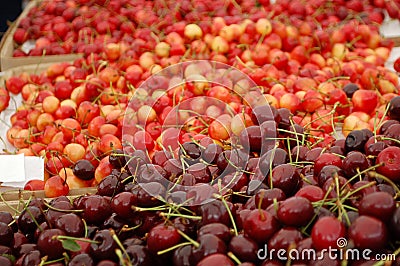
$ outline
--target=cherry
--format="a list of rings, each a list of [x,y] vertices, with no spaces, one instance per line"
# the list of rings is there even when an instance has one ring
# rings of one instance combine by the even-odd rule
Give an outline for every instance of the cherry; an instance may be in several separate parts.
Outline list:
[[[312,229],[311,236],[314,247],[318,250],[326,249],[330,247],[335,248],[337,247],[337,240],[345,236],[346,232],[345,228],[342,222],[341,222],[335,217],[326,216],[317,220]]]
[[[312,202],[316,202],[321,200],[324,198],[325,194],[323,190],[319,187],[314,185],[308,185],[301,188],[296,192],[295,196],[305,198]]]
[[[39,236],[37,243],[39,249],[41,253],[46,255],[51,259],[55,259],[60,258],[65,250],[64,249],[60,240],[57,239],[57,236],[64,236],[65,232],[59,229],[47,229],[42,232]]]
[[[100,181],[100,182],[97,187],[97,193],[102,196],[112,196],[119,193],[123,190],[123,185],[121,181],[119,176],[116,174],[110,174]]]
[[[193,175],[196,181],[196,183],[207,183],[211,181],[211,173],[209,169],[205,164],[201,163],[196,163],[192,165],[190,165],[187,169],[187,173]]]
[[[2,222],[9,225],[14,232],[16,232],[18,231],[18,227],[16,223],[14,223],[14,219],[10,213],[5,211],[0,211],[0,222]]]
[[[243,235],[238,235],[233,237],[229,243],[229,250],[235,254],[239,259],[241,261],[257,262],[258,260],[257,255],[258,247],[257,243]]]
[[[113,239],[111,231],[107,229],[106,229],[98,231],[95,234],[92,240],[96,242],[91,243],[90,248],[90,253],[96,260],[100,260],[111,259],[111,260],[116,259],[115,249],[117,249],[117,244]]]
[[[164,183],[165,179],[168,179],[168,175],[167,173],[161,166],[153,164],[145,164],[141,166],[140,167],[138,171],[137,178],[139,183],[144,183],[155,182]]]
[[[383,222],[373,217],[362,215],[355,219],[355,220],[350,226],[348,230],[348,234],[350,239],[354,242],[355,247],[364,249],[368,248],[374,250],[382,248],[387,244],[388,234],[386,226]]]
[[[282,164],[284,164],[288,162],[288,155],[286,151],[280,148],[275,148],[277,149],[270,150],[262,156],[261,156],[260,160],[259,167],[263,175],[266,177],[272,167],[272,169]]]
[[[352,98],[354,93],[360,89],[358,85],[353,83],[350,83],[346,84],[343,88],[343,89],[346,94],[348,98]]]
[[[308,161],[314,162],[324,151],[323,148],[319,147],[315,147],[317,148],[314,148],[308,151],[305,156],[305,160]]]
[[[243,228],[245,235],[255,241],[259,244],[263,244],[267,240],[276,232],[278,231],[280,227],[278,221],[268,212],[264,210],[259,210],[255,209],[250,212],[245,219],[243,223]]]
[[[395,96],[397,97],[392,98],[388,104],[389,106],[388,110],[388,114],[389,118],[395,120],[400,121],[400,96]]]
[[[18,251],[18,255],[19,257],[32,251],[37,250],[38,250],[38,248],[37,244],[25,243],[27,244],[23,244],[19,247]]]
[[[14,235],[13,231],[10,226],[9,227],[6,223],[0,222],[0,245],[9,246],[10,246],[11,242],[13,241]]]
[[[95,168],[91,162],[87,160],[83,159],[81,159],[76,162],[73,167],[73,174],[79,178],[85,180],[90,180],[94,178],[95,170]]]
[[[345,150],[346,152],[355,151],[364,151],[364,147],[366,143],[371,136],[372,132],[365,130],[352,130],[347,136],[345,142]]]
[[[241,144],[244,148],[253,152],[257,152],[261,151],[261,148],[263,144],[263,140],[262,133],[260,126],[250,126],[246,128],[240,133],[239,139]]]
[[[120,150],[121,149],[116,149],[110,154],[109,159],[110,164],[114,167],[118,169],[122,168],[126,164],[126,160],[124,151]]]
[[[343,175],[343,173],[342,169],[336,166],[332,165],[328,165],[323,167],[318,175],[317,179],[320,186],[323,186],[328,179],[333,177],[335,176],[339,176]]]
[[[344,172],[345,175],[349,178],[353,177],[354,176],[360,171],[360,172],[370,167],[370,163],[366,157],[365,155],[360,152],[356,151],[352,151],[347,154],[346,158],[343,159],[342,168]]]
[[[277,166],[272,170],[272,184],[274,188],[278,188],[282,190],[285,194],[287,196],[293,195],[294,192],[297,191],[300,179],[300,175],[296,167],[290,164],[281,164]]]
[[[176,245],[180,242],[181,238],[180,234],[178,232],[174,227],[170,226],[165,226],[163,223],[152,228],[149,233],[147,237],[147,246],[149,251],[155,254],[159,251],[161,251],[169,248]]]
[[[376,142],[371,144],[367,146],[368,143],[366,144],[365,153],[368,156],[378,156],[380,152],[384,150],[384,149],[388,147],[388,144],[383,141],[378,141]]]
[[[221,146],[217,144],[211,144],[206,147],[201,156],[204,161],[210,164],[215,164],[217,161],[217,159],[222,152],[223,150]]]
[[[36,265],[40,265],[41,261],[41,254],[39,250],[35,250],[31,251],[19,258],[17,262],[20,262],[20,265],[23,266]]]
[[[323,167],[327,165],[334,165],[340,168],[341,168],[342,164],[342,161],[340,157],[334,154],[328,153],[322,153],[314,162],[314,175],[317,177]]]
[[[82,212],[81,216],[87,223],[98,224],[96,225],[103,223],[105,219],[109,216],[111,212],[111,208],[110,203],[107,199],[99,195],[88,195],[83,202],[83,206],[82,206],[84,211]]]
[[[313,207],[311,203],[308,199],[301,197],[292,197],[280,202],[278,211],[277,212],[278,219],[284,224],[288,226],[303,226],[307,224],[311,220],[314,215],[314,211]]]
[[[390,229],[393,234],[393,239],[399,239],[400,235],[400,209],[398,206],[394,212],[390,220]]]
[[[84,235],[85,227],[84,229],[84,224],[81,218],[77,215],[73,213],[69,213],[59,216],[55,222],[55,224],[58,229],[62,230],[68,235],[74,237],[81,237]]]
[[[22,211],[17,220],[19,229],[24,233],[33,233],[37,226],[37,224],[40,224],[45,221],[45,216],[42,211],[38,207],[34,206],[28,206],[27,208]]]
[[[129,245],[126,249],[126,251],[129,256],[132,265],[138,265],[149,266],[154,265],[154,261],[151,254],[147,248],[146,246],[135,244],[133,245]]]
[[[400,182],[400,147],[390,146],[381,151],[378,155],[376,161],[377,164],[383,164],[377,168],[377,172],[383,175],[396,182]]]
[[[386,135],[387,130],[391,125],[395,124],[399,124],[399,121],[397,120],[386,120],[382,125],[379,130],[379,133],[383,135]]]
[[[134,215],[132,208],[133,205],[137,204],[137,199],[133,193],[129,192],[121,192],[113,197],[111,201],[111,207],[114,212],[120,216],[124,218],[130,218]]]
[[[192,251],[192,247],[189,245],[185,245],[185,246],[177,248],[174,252],[173,257],[173,265],[180,266],[190,266],[190,259]]]
[[[364,196],[360,202],[359,207],[359,215],[367,215],[372,216],[386,222],[391,218],[396,208],[395,202],[392,196],[385,192],[374,192]]]
[[[75,256],[68,262],[68,266],[78,266],[80,265],[93,266],[95,265],[93,260],[89,254],[83,253]]]
[[[200,261],[199,261],[197,265],[199,266],[218,265],[234,266],[235,265],[226,255],[222,254],[213,254],[204,258]]]
[[[278,250],[282,249],[286,250],[292,245],[302,240],[304,238],[303,237],[300,231],[295,228],[291,227],[286,227],[281,229],[277,232],[269,239],[268,243],[268,247]]]
[[[257,207],[258,205],[261,209],[265,209],[275,202],[274,201],[275,199],[277,202],[282,201],[286,199],[286,197],[284,193],[281,189],[277,188],[273,188],[271,189],[262,189],[258,190],[255,194],[255,203]]]
[[[199,246],[197,247],[192,249],[192,255],[190,259],[191,265],[194,265],[201,261],[204,258],[213,254],[225,254],[227,250],[227,248],[223,241],[216,236],[212,234],[206,234],[199,237],[198,236],[197,242],[198,240]]]
[[[211,224],[207,224],[199,228],[198,233],[198,235],[199,237],[206,234],[213,234],[215,235],[226,243],[230,243],[229,242],[231,238],[231,234],[230,230],[225,224],[219,223],[209,223]]]
[[[201,151],[200,146],[194,142],[187,142],[183,143],[180,150],[179,151],[180,155],[183,155],[188,157],[191,159],[195,160],[199,158],[200,158],[201,154],[202,154]]]

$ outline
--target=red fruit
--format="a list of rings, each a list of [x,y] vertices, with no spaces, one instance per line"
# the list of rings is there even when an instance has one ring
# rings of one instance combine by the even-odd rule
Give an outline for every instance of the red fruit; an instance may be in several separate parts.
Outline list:
[[[334,248],[338,247],[337,243],[338,239],[343,238],[346,232],[345,227],[342,222],[335,217],[326,216],[321,218],[317,221],[313,227],[311,234],[312,239],[314,247],[318,250],[326,249],[330,247]]]
[[[367,215],[372,216],[386,222],[391,218],[393,214],[396,209],[396,204],[392,196],[388,193],[379,191],[380,192],[375,192],[365,195],[360,202],[359,207],[359,215]]]
[[[6,80],[6,87],[10,93],[17,94],[21,93],[22,89],[22,88],[26,83],[24,80],[19,77],[13,76]]]
[[[340,168],[341,168],[342,164],[342,161],[340,157],[334,154],[328,153],[322,153],[314,162],[314,176],[318,176],[318,175],[323,167],[327,165],[334,165]]]
[[[375,170],[379,173],[396,182],[400,182],[400,148],[395,146],[391,146],[386,148],[379,153],[377,158],[376,160],[376,164],[381,164],[383,165],[379,167]]]
[[[177,229],[172,226],[165,226],[163,223],[152,228],[148,234],[147,239],[147,246],[150,252],[156,253],[163,250],[167,249],[176,245],[180,242],[181,238],[180,234],[178,233]]]
[[[374,111],[378,104],[378,96],[376,92],[377,91],[369,90],[358,90],[353,94],[352,99],[352,101],[354,109],[354,111],[360,111],[364,112],[368,114],[372,113]]]
[[[94,118],[100,115],[100,109],[98,105],[94,103],[87,101],[83,101],[85,102],[81,102],[77,110],[76,118],[82,125],[86,125],[90,123]]]
[[[280,227],[278,222],[274,216],[270,213],[264,210],[260,210],[256,209],[251,211],[245,219],[243,226],[244,231],[247,236],[259,244],[263,244],[272,237],[272,235],[278,231]]]
[[[51,198],[60,196],[64,196],[68,195],[69,191],[69,188],[68,184],[58,175],[56,175],[51,177],[45,182],[44,188],[45,196]]]
[[[0,112],[5,110],[8,107],[10,99],[10,96],[7,90],[3,88],[0,88]]]
[[[322,95],[318,92],[313,90],[308,90],[304,96],[302,104],[301,104],[303,109],[307,112],[313,112],[319,108],[323,106],[324,102]]]
[[[197,266],[203,266],[216,265],[233,266],[235,265],[226,255],[222,254],[213,254],[204,258],[199,262],[198,262]],[[240,264],[243,265],[245,264]]]
[[[33,191],[38,190],[44,190],[44,188],[45,182],[42,180],[31,180],[27,182],[24,187],[24,190],[29,190]]]
[[[314,215],[314,211],[313,207],[311,203],[308,199],[301,197],[290,197],[284,201],[280,202],[278,211],[277,212],[278,219],[284,224],[288,226],[303,226],[309,223]]]
[[[395,70],[395,71],[400,72],[400,57],[396,59],[393,66]]]
[[[379,249],[384,247],[387,243],[388,238],[388,234],[386,226],[383,222],[373,217],[362,215],[357,218],[351,225],[348,230],[349,238],[353,241],[356,248],[367,249],[365,248],[374,249]]]
[[[28,38],[28,34],[26,30],[21,28],[17,28],[13,36],[13,40],[18,44],[23,44]]]

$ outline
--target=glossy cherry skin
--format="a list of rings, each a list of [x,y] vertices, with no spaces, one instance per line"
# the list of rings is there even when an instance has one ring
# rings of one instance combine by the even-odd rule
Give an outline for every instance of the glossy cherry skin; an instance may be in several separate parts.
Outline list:
[[[326,249],[330,247],[335,248],[337,247],[337,239],[344,237],[346,233],[345,227],[342,222],[340,222],[337,218],[333,217],[323,217],[319,219],[314,225],[312,229],[311,236],[313,242],[313,246],[318,250]]]
[[[278,219],[284,224],[288,226],[303,226],[309,223],[314,215],[314,211],[313,207],[311,203],[308,199],[301,197],[291,197],[279,203],[279,207],[277,213]]]
[[[147,246],[150,252],[154,253],[155,254],[159,251],[161,251],[169,248],[179,243],[181,238],[180,234],[178,232],[174,227],[170,226],[165,226],[163,223],[152,228],[149,233],[147,237]]]
[[[372,216],[386,222],[391,218],[396,208],[396,204],[395,201],[391,195],[385,192],[374,192],[364,196],[360,202],[359,207],[359,215],[367,215]]]
[[[259,189],[255,195],[255,202],[256,206],[262,208],[260,209],[265,209],[273,203],[275,199],[277,202],[282,201],[286,199],[286,196],[282,190],[278,188],[274,188],[270,189]]]
[[[257,255],[258,247],[257,243],[243,235],[233,236],[229,244],[229,250],[235,254],[239,259],[241,261],[257,262],[258,260]]]
[[[376,160],[376,164],[382,164],[382,166],[381,166],[376,169],[378,173],[382,174],[390,179],[395,182],[399,182],[400,180],[400,147],[391,146],[386,148],[378,154],[378,156]]]
[[[219,253],[224,254],[226,253],[227,248],[224,242],[220,239],[214,235],[210,234],[205,234],[197,239],[200,245],[199,246],[192,249],[192,255],[190,259],[192,265],[197,263],[204,258],[210,255]]]
[[[229,242],[231,238],[231,233],[229,227],[224,224],[220,223],[211,223],[200,227],[200,229],[198,231],[198,237],[199,237],[206,234],[213,234],[215,235],[226,243],[230,243]]]
[[[250,212],[245,219],[243,225],[243,229],[246,236],[247,236],[259,244],[265,243],[275,232],[279,230],[280,226],[278,222],[274,216],[265,210],[261,210],[255,209]]]
[[[353,240],[355,247],[364,249],[367,248],[374,249],[372,250],[383,248],[387,243],[388,238],[388,234],[386,226],[383,222],[373,217],[369,216],[361,215],[349,226],[348,232],[349,238]]]
[[[51,259],[56,259],[62,257],[62,253],[65,251],[60,240],[57,239],[57,236],[62,236],[66,234],[61,230],[59,229],[47,229],[42,232],[39,237],[37,242],[38,248],[39,249],[41,253],[46,255]]]
[[[220,265],[233,266],[235,265],[226,255],[222,254],[213,254],[204,258],[200,261],[198,262],[197,266]]]
[[[293,227],[286,227],[279,230],[279,231],[274,234],[268,242],[268,247],[278,250],[283,249],[287,250],[290,246],[302,240],[303,238],[301,232],[297,229]]]
[[[105,229],[96,232],[93,238],[94,241],[96,241],[95,243],[91,243],[90,248],[90,253],[96,260],[100,260],[111,259],[111,260],[116,259],[115,249],[118,247],[112,236],[111,230]]]

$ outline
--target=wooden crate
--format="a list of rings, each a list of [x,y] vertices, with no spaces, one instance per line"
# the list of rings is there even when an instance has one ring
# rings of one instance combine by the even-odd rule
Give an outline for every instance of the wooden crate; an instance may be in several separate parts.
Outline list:
[[[7,187],[0,187],[0,211],[6,211],[17,215],[20,211],[24,209],[25,205],[29,202],[30,199],[35,198],[42,198],[50,202],[51,198],[46,198],[43,190],[35,191],[18,190],[18,189]],[[95,194],[97,190],[93,187],[89,187],[91,188],[71,189],[67,197],[71,199],[82,195],[91,194]]]
[[[13,37],[14,33],[18,26],[18,25],[22,18],[26,17],[30,9],[42,2],[38,0],[34,0],[29,2],[29,3],[19,17],[9,28],[3,37],[0,44],[0,71],[8,70],[8,69],[25,65],[45,63],[56,62],[72,61],[81,57],[83,55],[77,54],[55,55],[34,56],[20,57],[13,57],[14,47]]]

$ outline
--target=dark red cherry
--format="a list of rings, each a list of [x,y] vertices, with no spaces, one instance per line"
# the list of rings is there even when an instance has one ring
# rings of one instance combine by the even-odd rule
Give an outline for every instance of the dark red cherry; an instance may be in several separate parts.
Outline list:
[[[90,248],[91,255],[97,260],[101,260],[110,259],[112,260],[117,258],[116,257],[115,250],[116,250],[118,246],[116,242],[114,240],[111,231],[107,229],[105,229],[96,232],[93,238],[95,242],[91,243]]]
[[[9,225],[8,227],[8,224],[1,222],[0,223],[0,245],[9,246],[10,246],[14,238],[14,234],[13,231]]]
[[[288,226],[303,226],[309,223],[314,215],[314,211],[313,207],[311,203],[308,199],[301,197],[291,197],[279,203],[279,207],[277,213],[278,219],[284,224]]]
[[[65,236],[65,234],[62,230],[58,229],[47,229],[42,232],[39,237],[37,242],[38,248],[42,254],[47,255],[50,259],[54,259],[61,258],[63,253],[65,251],[60,240],[58,240],[57,236]]]
[[[84,235],[85,227],[84,229],[84,224],[82,220],[79,216],[74,213],[67,213],[58,217],[56,221],[55,222],[55,226],[59,229],[63,230],[67,235],[74,237],[81,237]]]
[[[312,229],[311,235],[313,244],[314,247],[318,250],[326,249],[330,247],[337,248],[337,240],[340,238],[345,237],[346,232],[345,227],[342,222],[335,217],[326,216],[321,218],[317,220]]]
[[[255,195],[255,202],[256,206],[262,209],[265,209],[273,203],[275,199],[277,202],[282,201],[286,199],[286,197],[284,193],[281,189],[277,188],[274,188],[270,189],[259,189]]]
[[[391,195],[385,192],[374,192],[364,196],[360,202],[359,207],[359,215],[367,215],[372,216],[386,222],[391,218],[396,208],[396,204],[395,201]]]
[[[370,216],[361,215],[351,224],[348,230],[348,234],[350,239],[354,242],[355,247],[364,249],[368,248],[374,250],[382,248],[387,244],[388,236],[386,225],[380,220]]]
[[[147,239],[147,246],[150,252],[154,253],[155,254],[159,251],[161,251],[169,248],[176,245],[180,242],[181,237],[177,230],[174,227],[170,226],[165,226],[163,223],[152,228],[148,234]]]
[[[198,235],[199,237],[206,234],[213,234],[215,235],[226,243],[230,243],[229,242],[231,238],[231,233],[229,227],[224,224],[220,223],[211,223],[200,227],[200,229],[198,231]]]
[[[392,234],[393,239],[400,239],[400,207],[398,207],[394,212],[390,220],[390,229],[393,234],[393,236]]]
[[[293,227],[286,227],[281,229],[277,232],[269,239],[268,243],[268,247],[277,250],[283,249],[286,250],[292,245],[294,246],[295,243],[297,243],[303,239],[301,232],[297,229]]]
[[[243,229],[246,236],[255,241],[259,244],[265,244],[265,241],[269,239],[273,234],[279,230],[280,226],[278,222],[274,216],[265,210],[261,210],[255,209],[250,212],[245,219],[243,225]]]
[[[352,151],[347,154],[346,158],[343,159],[342,169],[343,169],[345,175],[349,178],[350,178],[356,175],[357,173],[362,171],[370,167],[370,164],[368,160],[365,155],[358,151]]]
[[[202,260],[198,262],[197,266],[201,266],[218,265],[234,266],[235,265],[229,257],[223,254],[213,254],[203,258]]]
[[[282,190],[285,194],[287,196],[293,195],[295,191],[297,191],[300,179],[300,175],[298,169],[297,171],[296,167],[290,164],[280,164],[273,169],[272,174],[272,184],[274,188],[278,188]]]
[[[243,235],[233,236],[229,244],[229,250],[235,254],[239,259],[241,261],[257,262],[258,260],[257,255],[258,247],[257,243]]]
[[[191,265],[195,265],[199,262],[204,258],[213,254],[225,254],[227,250],[227,248],[224,242],[216,236],[211,234],[207,234],[200,236],[197,240],[200,246],[192,248],[192,255],[190,261],[191,261]]]

